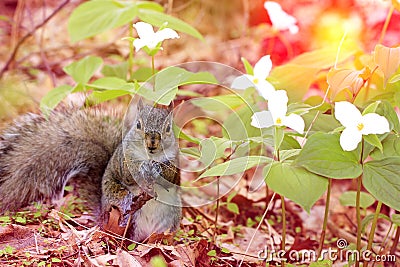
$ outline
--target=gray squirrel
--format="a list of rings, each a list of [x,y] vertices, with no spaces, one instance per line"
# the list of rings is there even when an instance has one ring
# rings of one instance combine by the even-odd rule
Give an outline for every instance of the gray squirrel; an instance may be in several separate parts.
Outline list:
[[[0,135],[0,213],[16,210],[34,201],[52,200],[60,198],[67,182],[73,179],[78,182],[80,193],[98,217],[100,225],[107,230],[114,231],[108,224],[112,210],[117,210],[119,215],[117,219],[119,227],[128,227],[127,237],[135,241],[142,241],[154,233],[161,233],[168,230],[173,231],[177,230],[181,219],[180,174],[178,167],[178,145],[172,129],[172,107],[163,107],[145,104],[140,97],[136,104],[135,116],[132,124],[123,137],[121,120],[98,110],[85,110],[53,112],[47,119],[41,115],[29,114],[21,117]]]

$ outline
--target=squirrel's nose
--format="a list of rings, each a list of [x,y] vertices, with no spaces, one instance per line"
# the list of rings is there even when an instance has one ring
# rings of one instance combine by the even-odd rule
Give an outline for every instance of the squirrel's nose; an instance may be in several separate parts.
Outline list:
[[[155,132],[149,132],[145,134],[146,136],[146,145],[148,149],[152,152],[158,148],[161,139],[161,135],[159,133]]]

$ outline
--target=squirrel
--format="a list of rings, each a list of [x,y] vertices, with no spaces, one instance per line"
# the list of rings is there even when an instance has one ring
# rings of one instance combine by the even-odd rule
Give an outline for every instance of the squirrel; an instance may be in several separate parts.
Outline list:
[[[113,210],[117,210],[119,215],[117,219],[118,227],[127,228],[126,237],[135,241],[143,241],[154,233],[162,233],[166,231],[176,231],[179,226],[181,217],[180,182],[180,174],[178,166],[178,145],[172,129],[172,107],[163,107],[146,104],[138,97],[135,115],[132,124],[123,136],[121,120],[97,110],[54,111],[47,119],[43,115],[31,114],[25,115],[16,120],[13,125],[0,134],[0,214],[8,210],[14,211],[34,201],[54,200],[61,198],[65,186],[69,180],[77,181],[80,193],[98,218],[101,227],[112,232],[117,232],[108,224]]]

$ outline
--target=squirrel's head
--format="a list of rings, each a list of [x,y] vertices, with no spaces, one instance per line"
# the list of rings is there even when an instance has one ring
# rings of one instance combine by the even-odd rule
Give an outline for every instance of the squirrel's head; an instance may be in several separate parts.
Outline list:
[[[167,150],[171,147],[176,147],[175,139],[172,128],[173,126],[172,116],[173,118],[172,110],[172,106],[167,107],[165,106],[155,106],[144,104],[140,99],[137,105],[137,114],[136,119],[134,122],[132,131],[136,132],[135,136],[139,135],[143,141],[143,144],[148,154],[157,154]]]

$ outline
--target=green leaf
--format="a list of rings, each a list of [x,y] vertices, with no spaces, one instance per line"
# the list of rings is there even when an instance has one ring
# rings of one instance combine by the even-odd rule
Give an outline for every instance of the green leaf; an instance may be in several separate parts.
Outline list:
[[[310,172],[303,168],[294,166],[288,163],[274,162],[266,177],[265,177],[267,185],[275,192],[288,198],[303,207],[308,213],[314,204],[326,190],[329,181],[325,178]]]
[[[17,217],[16,216],[15,221],[22,224],[26,224],[26,218],[22,217]]]
[[[400,122],[398,117],[392,105],[387,101],[379,101],[380,104],[377,109],[376,113],[377,113],[383,116],[388,120],[390,125],[390,129],[393,129],[396,133],[400,133]]]
[[[279,127],[275,126],[274,129],[274,149],[275,151],[279,150],[284,138],[284,131],[282,127]]]
[[[251,64],[250,64],[246,58],[242,57],[241,56],[241,60],[243,63],[247,74],[252,75],[254,74],[253,68]]]
[[[207,255],[212,257],[216,256],[216,250],[210,250],[207,254]]]
[[[158,27],[162,27],[165,22],[168,22],[167,27],[190,35],[201,40],[204,40],[203,36],[193,27],[187,23],[179,19],[169,15],[159,12],[153,10],[145,9],[138,9],[138,17],[143,21]]]
[[[240,214],[239,212],[239,208],[237,204],[235,203],[227,203],[227,209],[231,212],[235,214]]]
[[[319,132],[317,131],[326,132],[330,132],[337,128],[341,126],[341,124],[330,114],[322,114],[316,110],[312,110],[306,114],[302,115],[306,125],[306,129],[308,129],[309,125],[313,125],[312,126],[310,130],[312,132]]]
[[[370,135],[365,135],[363,136],[364,140],[373,146],[378,148],[381,151],[383,151],[383,147],[381,142],[376,134],[368,134]]]
[[[288,150],[281,150],[279,151],[280,157],[280,161],[283,161],[291,159],[294,157],[295,157],[300,154],[301,149],[290,149]]]
[[[75,82],[83,84],[86,84],[94,74],[99,68],[103,62],[103,60],[99,57],[92,56],[88,56],[78,61],[74,62],[67,66],[63,68],[64,71],[73,78]]]
[[[203,139],[200,144],[201,146],[201,156],[200,160],[205,166],[206,167],[210,166],[215,160],[220,158],[224,156],[224,153],[226,149],[231,147],[233,143],[229,140],[224,138],[213,137],[209,137],[211,138]]]
[[[400,74],[397,74],[393,76],[392,77],[389,81],[389,83],[395,83],[399,81],[400,81]]]
[[[57,258],[51,258],[51,262],[56,263],[62,262],[61,259]]]
[[[73,43],[98,34],[119,26],[121,26],[130,22],[137,16],[138,9],[134,2],[111,0],[102,0],[100,1],[88,1],[81,4],[74,10],[69,18],[68,25],[68,30],[71,40]]]
[[[127,94],[131,95],[132,94],[125,90],[108,90],[104,91],[96,91],[91,94],[89,98],[90,100],[97,104],[114,99],[115,99],[122,96],[129,95]]]
[[[400,227],[400,214],[393,214],[391,220],[393,223],[399,227]]]
[[[74,88],[72,86],[66,85],[62,85],[53,89],[46,94],[41,100],[40,105],[40,109],[42,113],[46,116],[48,116],[53,109],[68,95],[72,92]]]
[[[226,253],[230,253],[230,250],[224,247],[221,247],[221,252]]]
[[[400,156],[400,136],[398,136],[393,134],[389,134],[382,142],[383,150],[383,152],[379,150],[375,150],[370,154],[373,159],[381,159],[392,156]]]
[[[342,194],[339,199],[341,205],[345,206],[356,207],[356,196],[357,192],[355,191],[347,191]],[[370,194],[363,192],[361,192],[360,197],[360,207],[363,208],[367,208],[372,205],[373,205],[376,200]]]
[[[159,256],[155,256],[151,258],[150,263],[152,267],[167,267],[167,265],[163,257]],[[135,265],[137,264],[133,264],[131,265]],[[130,266],[130,263],[129,264]]]
[[[251,118],[255,111],[258,111],[258,107],[249,105],[245,105],[237,109],[233,112],[224,120],[223,127],[223,136],[231,140],[244,140],[253,137],[260,137],[262,134],[262,130],[258,128],[251,126]]]
[[[223,95],[210,97],[206,97],[198,98],[191,100],[191,103],[205,110],[212,111],[219,111],[227,109],[230,110],[234,109],[243,105],[247,103],[245,99],[241,96],[237,94],[230,94],[226,95]]]
[[[330,178],[340,179],[351,178],[355,178],[361,175],[362,171],[362,167],[359,161],[360,153],[359,149],[352,151],[343,151],[339,142],[339,134],[315,133],[307,141],[295,162],[298,166],[302,166],[311,172]]]
[[[218,82],[212,74],[208,72],[200,72],[196,73],[190,72],[182,68],[174,67],[169,67],[159,72],[140,88],[137,93],[141,95],[150,100],[152,100],[159,104],[168,105],[174,98],[177,92],[179,86],[193,84],[218,84]]]
[[[362,220],[361,225],[362,232],[365,232],[367,226],[371,223],[374,218],[375,214],[369,214]],[[387,215],[383,214],[379,214],[378,217],[380,219],[384,219],[388,221],[389,222],[391,221],[389,217]]]
[[[123,63],[112,65],[104,65],[102,71],[101,71],[104,76],[112,77],[116,77],[125,80],[127,79],[128,67],[128,62],[121,62]]]
[[[364,169],[363,184],[367,191],[373,195],[377,199],[392,208],[396,210],[400,211],[400,157],[399,156],[395,157],[390,157],[379,160],[370,161],[364,164]]]
[[[146,81],[152,77],[153,76],[153,72],[152,68],[146,67],[141,67],[134,72],[130,78],[132,80],[136,80],[140,82],[142,82]]]
[[[274,68],[271,73],[270,79],[278,81],[274,84],[276,89],[283,89],[287,90],[289,99],[293,102],[301,102],[305,94],[308,90],[311,84],[317,77],[318,72],[323,69],[327,69],[334,65],[336,58],[338,48],[334,46],[325,48],[304,53],[298,56],[286,64]],[[355,54],[357,51],[354,44],[349,43],[342,45],[338,60],[340,62]]]
[[[244,172],[244,171],[253,167],[261,164],[270,163],[273,159],[263,156],[250,156],[244,157],[234,159],[215,166],[209,169],[202,174],[199,179],[206,177],[215,176],[223,176],[235,174]]]
[[[88,85],[86,86],[97,89],[114,90],[122,90],[126,91],[130,93],[135,93],[135,84],[133,83],[129,83],[122,79],[115,77],[104,77],[97,80],[90,84],[86,84]]]

